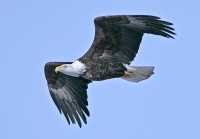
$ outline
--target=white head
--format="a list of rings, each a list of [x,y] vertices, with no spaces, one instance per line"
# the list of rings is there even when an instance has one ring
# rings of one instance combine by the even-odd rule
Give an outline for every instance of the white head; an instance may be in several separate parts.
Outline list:
[[[84,64],[80,63],[82,62],[76,61],[74,63],[70,64],[64,64],[59,66],[55,68],[55,72],[58,73],[56,72],[60,72],[67,75],[71,76],[78,77],[85,72],[85,68]]]

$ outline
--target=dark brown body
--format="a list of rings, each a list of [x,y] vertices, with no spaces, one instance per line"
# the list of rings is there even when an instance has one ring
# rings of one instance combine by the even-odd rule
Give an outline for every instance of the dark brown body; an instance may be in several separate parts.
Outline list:
[[[101,60],[91,61],[91,64],[90,62],[84,63],[86,67],[86,71],[82,77],[86,79],[94,81],[98,81],[114,78],[118,78],[124,76],[124,74],[126,70],[126,69],[123,65],[122,63],[118,62],[112,62],[114,63],[105,60],[103,59]]]

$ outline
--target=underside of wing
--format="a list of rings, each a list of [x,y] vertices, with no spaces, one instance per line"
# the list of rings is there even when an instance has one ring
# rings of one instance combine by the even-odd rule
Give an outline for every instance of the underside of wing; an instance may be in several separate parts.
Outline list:
[[[91,81],[81,78],[72,77],[61,73],[56,73],[54,72],[53,74],[49,74],[47,78],[49,91],[50,91],[51,96],[60,112],[64,114],[69,124],[71,123],[75,124],[76,122],[81,128],[82,124],[82,120],[86,125],[87,121],[86,116],[89,116],[89,111],[87,107],[88,103],[87,98],[87,91],[88,85]],[[55,79],[51,79],[51,77],[53,78]]]
[[[144,33],[149,33],[157,35],[160,35],[169,38],[173,38],[174,33],[174,29],[171,27],[172,23],[160,20],[160,18],[159,17],[144,15],[116,15],[114,16],[105,16],[97,17],[95,20],[95,37],[93,43],[91,47],[86,53],[84,56],[79,59],[83,61],[83,62],[88,60],[89,59],[110,59],[118,61],[124,63],[129,64],[133,60],[137,53]]]

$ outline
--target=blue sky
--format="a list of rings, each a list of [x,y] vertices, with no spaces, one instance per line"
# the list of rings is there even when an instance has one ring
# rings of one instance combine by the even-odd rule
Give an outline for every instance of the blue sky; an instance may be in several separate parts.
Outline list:
[[[200,114],[199,110],[200,102],[200,91],[199,87],[200,75],[199,53],[200,49],[198,45],[200,28],[199,8],[200,2],[196,0],[186,1],[178,1],[170,0],[166,1],[158,0],[147,1],[143,0],[135,1],[103,0],[99,1],[87,0],[82,1],[74,0],[59,0],[55,1],[51,0],[0,0],[0,57],[1,61],[0,76],[1,91],[0,106],[0,138],[5,139],[19,138],[20,139],[56,139],[54,138],[65,139],[72,138],[77,139],[92,138],[97,139],[108,138],[119,139],[123,138],[132,139],[178,139],[176,138],[186,139],[190,138],[195,139],[200,139]],[[159,16],[166,20],[173,22],[176,29],[177,35],[175,40],[149,35],[145,35],[141,45],[141,48],[133,64],[140,65],[153,65],[156,67],[154,76],[148,80],[137,84],[124,81],[120,79],[109,80],[102,82],[96,82],[90,85],[88,91],[91,116],[88,120],[88,124],[81,129],[76,126],[68,126],[63,115],[60,115],[49,95],[43,71],[44,64],[49,61],[73,61],[84,53],[90,46],[92,42],[94,34],[94,28],[93,21],[94,17],[101,15],[109,15],[111,14],[147,14]]]

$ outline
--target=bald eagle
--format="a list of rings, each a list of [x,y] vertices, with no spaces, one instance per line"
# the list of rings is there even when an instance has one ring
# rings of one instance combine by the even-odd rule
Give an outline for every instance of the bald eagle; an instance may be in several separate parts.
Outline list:
[[[87,123],[86,117],[90,115],[88,108],[87,93],[88,84],[94,81],[100,81],[108,79],[117,78],[121,78],[130,81],[134,82],[138,82],[146,79],[150,77],[154,72],[154,66],[131,66],[130,64],[133,60],[137,53],[144,33],[148,33],[162,36],[168,38],[174,38],[173,35],[175,35],[174,28],[171,27],[172,23],[161,20],[159,17],[147,15],[115,15],[113,16],[103,16],[95,18],[94,22],[95,24],[95,37],[91,47],[89,49],[82,57],[73,62],[52,62],[46,63],[44,68],[50,94],[56,105],[60,113],[64,114],[68,123],[78,124],[80,128],[82,126],[82,122]]]

